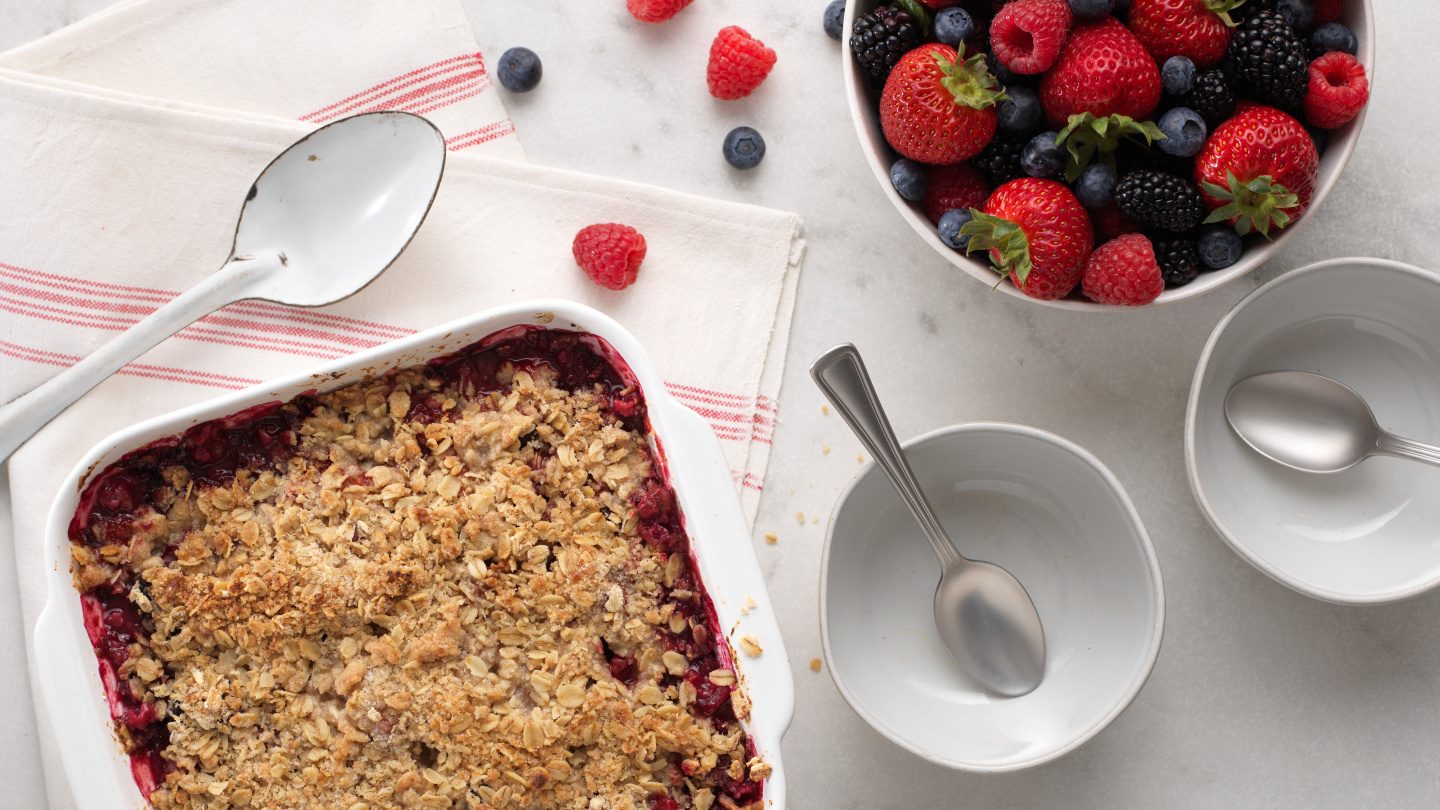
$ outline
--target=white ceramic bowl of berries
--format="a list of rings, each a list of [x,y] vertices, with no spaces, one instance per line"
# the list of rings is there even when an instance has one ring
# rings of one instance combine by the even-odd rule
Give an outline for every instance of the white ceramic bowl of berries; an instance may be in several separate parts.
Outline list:
[[[1269,259],[1313,214],[1335,185],[1358,140],[1373,77],[1374,30],[1370,0],[851,0],[843,23],[844,75],[851,111],[868,162],[896,209],[924,240],[963,272],[1004,294],[1054,307],[1088,311],[1176,302],[1200,296],[1252,271]]]

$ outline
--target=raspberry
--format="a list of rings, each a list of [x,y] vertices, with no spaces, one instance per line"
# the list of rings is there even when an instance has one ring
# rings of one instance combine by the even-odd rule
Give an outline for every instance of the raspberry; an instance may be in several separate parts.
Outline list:
[[[962,163],[948,166],[939,166],[931,169],[929,187],[921,202],[926,215],[933,224],[938,224],[941,217],[949,210],[979,208],[990,194],[990,188],[983,175],[972,166]]]
[[[1149,303],[1161,294],[1164,284],[1151,241],[1142,234],[1128,234],[1116,238],[1096,249],[1087,260],[1081,282],[1084,296],[1099,303],[1127,306],[1136,306]]]
[[[1141,230],[1140,225],[1121,212],[1117,204],[1113,200],[1090,215],[1098,238],[1102,240],[1109,240],[1125,234],[1136,233]]]
[[[1355,118],[1368,102],[1369,86],[1364,67],[1355,56],[1341,51],[1335,51],[1326,54],[1312,62],[1309,69],[1309,86],[1304,105],[1307,119],[1315,126],[1325,129],[1332,129],[1342,126]]]
[[[995,58],[1012,72],[1022,74],[1039,74],[1049,69],[1059,58],[1072,22],[1072,16],[1067,0],[1018,0],[1005,6],[995,17],[991,24],[990,39]]]
[[[1344,0],[1317,0],[1316,5],[1316,22],[1321,23],[1338,22],[1343,15],[1344,9]]]
[[[571,250],[577,263],[598,285],[614,290],[622,290],[635,282],[639,266],[645,257],[647,248],[644,236],[630,226],[612,223],[589,225],[576,234]]]
[[[644,23],[657,23],[666,21],[672,18],[692,2],[692,0],[627,0],[627,9],[634,18]]]
[[[728,26],[718,33],[711,47],[707,72],[709,90],[712,96],[725,100],[743,98],[753,92],[765,79],[776,62],[776,53],[738,26]]]

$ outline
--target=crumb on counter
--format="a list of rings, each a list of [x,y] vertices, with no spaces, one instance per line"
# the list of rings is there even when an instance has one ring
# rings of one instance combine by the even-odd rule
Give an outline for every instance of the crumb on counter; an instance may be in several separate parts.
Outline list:
[[[822,455],[828,455],[832,449],[828,445],[821,445],[821,451]]]
[[[745,634],[740,637],[739,642],[741,648],[745,654],[751,657],[758,657],[763,654],[763,650],[756,637],[750,634]]]
[[[809,662],[809,669],[813,672],[817,673],[821,671],[822,665],[821,659],[817,658],[812,658]]]
[[[803,511],[796,511],[796,518],[798,525],[804,525],[805,521],[805,515]]]
[[[856,458],[857,462],[861,464],[865,463],[865,456],[862,454],[857,454]]]
[[[830,410],[827,404],[822,404],[820,409],[823,415],[829,416]]]
[[[769,545],[774,545],[778,543],[778,535],[774,532],[767,532],[764,536],[765,543]]]

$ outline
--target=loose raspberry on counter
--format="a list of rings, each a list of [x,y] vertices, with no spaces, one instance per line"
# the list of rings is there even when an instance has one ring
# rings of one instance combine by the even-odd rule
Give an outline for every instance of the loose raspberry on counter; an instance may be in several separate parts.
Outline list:
[[[627,9],[634,18],[642,22],[651,23],[657,23],[667,21],[672,18],[692,2],[692,0],[627,0]]]
[[[1364,67],[1356,57],[1342,51],[1332,51],[1313,61],[1309,69],[1309,85],[1304,104],[1306,117],[1312,125],[1326,129],[1335,129],[1354,119],[1366,105],[1369,95],[1369,84]]]
[[[576,262],[598,285],[613,290],[622,290],[635,282],[639,267],[646,255],[647,247],[644,237],[633,227],[615,223],[605,223],[587,226],[576,234],[571,248]]]
[[[776,53],[739,26],[728,26],[718,33],[711,47],[707,72],[707,81],[711,95],[722,100],[730,100],[742,98],[752,93],[766,78],[776,62]]]
[[[1151,303],[1163,290],[1164,284],[1153,246],[1148,238],[1140,234],[1127,234],[1116,238],[1094,250],[1087,261],[1081,282],[1083,292],[1086,297],[1099,303],[1127,306],[1136,306]]]

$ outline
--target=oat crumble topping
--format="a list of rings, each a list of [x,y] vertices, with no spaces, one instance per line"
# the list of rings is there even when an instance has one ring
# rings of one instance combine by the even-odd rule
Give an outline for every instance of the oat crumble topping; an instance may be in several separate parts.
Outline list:
[[[519,350],[478,349],[447,367],[419,366],[192,432],[145,455],[150,468],[122,460],[95,478],[72,527],[73,570],[123,743],[132,754],[138,783],[155,808],[564,808],[576,810],[730,810],[761,807],[761,782],[769,773],[737,723],[749,710],[691,563],[671,491],[656,477],[643,430],[643,400],[591,365],[578,384],[566,363],[585,347],[571,332],[539,331],[509,339]],[[739,644],[754,656],[759,646],[747,635]]]

